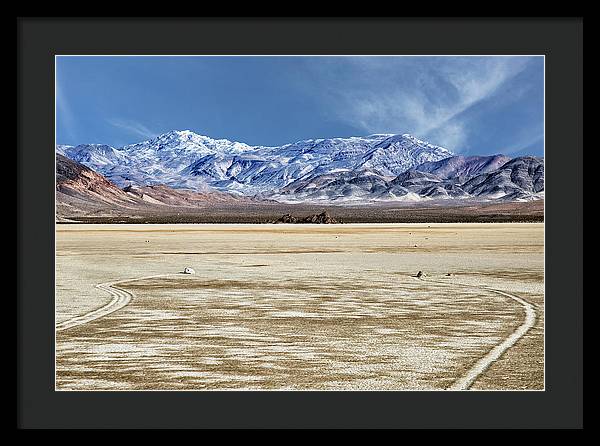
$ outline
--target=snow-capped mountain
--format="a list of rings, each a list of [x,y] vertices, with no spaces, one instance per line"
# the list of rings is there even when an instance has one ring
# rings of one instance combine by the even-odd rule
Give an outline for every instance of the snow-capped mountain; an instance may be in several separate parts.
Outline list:
[[[178,188],[201,188],[204,184],[220,190],[234,191],[246,195],[273,192],[309,174],[328,174],[366,169],[372,170],[382,175],[395,176],[426,161],[437,161],[453,155],[449,150],[421,141],[410,135],[394,135],[384,134],[359,137],[306,140],[277,147],[252,146],[223,139],[217,140],[188,131],[173,131],[147,141],[118,148],[96,144],[72,146],[57,146],[57,152],[85,165],[105,176],[119,186],[135,185],[164,184]]]
[[[307,201],[363,202],[384,201],[412,201],[432,199],[462,198],[524,200],[543,198],[543,158],[525,157],[513,159],[503,155],[483,156],[456,156],[447,149],[420,140],[411,135],[377,134],[361,137],[310,139],[275,147],[257,146],[199,135],[190,131],[172,131],[150,140],[118,148],[97,144],[55,147],[57,152],[101,174],[121,188],[166,185],[172,188],[205,191],[213,190],[288,202]]]

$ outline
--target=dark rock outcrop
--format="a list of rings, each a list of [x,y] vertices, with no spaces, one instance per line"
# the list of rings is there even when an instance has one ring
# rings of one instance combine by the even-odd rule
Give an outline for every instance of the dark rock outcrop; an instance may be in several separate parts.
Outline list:
[[[331,217],[328,212],[324,211],[324,212],[307,217],[304,220],[305,223],[326,224],[335,224],[339,222],[332,217]]]
[[[289,214],[285,214],[273,223],[297,223],[298,221],[298,219],[290,214],[288,213]]]
[[[340,222],[334,218],[326,211],[306,217],[304,218],[298,218],[288,213],[284,215],[277,220],[272,223],[284,223],[293,224],[297,223],[316,224],[336,224]]]

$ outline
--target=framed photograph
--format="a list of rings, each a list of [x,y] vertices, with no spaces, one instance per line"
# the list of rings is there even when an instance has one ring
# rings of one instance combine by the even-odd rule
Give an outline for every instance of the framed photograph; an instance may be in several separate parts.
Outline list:
[[[207,18],[191,20],[18,20],[19,268],[18,427],[149,428],[214,427],[407,428],[582,427],[582,20],[246,19]],[[418,30],[421,40],[407,39]]]

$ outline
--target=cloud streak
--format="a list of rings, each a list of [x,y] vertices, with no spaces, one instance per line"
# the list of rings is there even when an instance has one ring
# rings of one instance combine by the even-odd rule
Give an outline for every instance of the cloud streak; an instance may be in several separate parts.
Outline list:
[[[106,121],[113,126],[123,130],[125,130],[134,135],[149,139],[154,138],[159,133],[150,129],[144,125],[138,122],[130,120],[126,120],[111,118]]]
[[[76,122],[68,100],[58,81],[57,80],[55,87],[56,117],[57,130],[62,130],[66,135],[66,137],[73,141],[77,140]],[[57,139],[59,139],[59,135],[57,135]]]
[[[468,135],[470,123],[462,115],[480,102],[492,97],[501,86],[525,69],[529,61],[526,57],[444,57],[428,58],[404,57],[400,58],[358,57],[344,60],[335,60],[325,64],[314,64],[313,69],[318,71],[315,79],[324,79],[328,85],[320,85],[318,89],[325,91],[326,99],[333,107],[335,118],[369,133],[408,132],[459,152]]]

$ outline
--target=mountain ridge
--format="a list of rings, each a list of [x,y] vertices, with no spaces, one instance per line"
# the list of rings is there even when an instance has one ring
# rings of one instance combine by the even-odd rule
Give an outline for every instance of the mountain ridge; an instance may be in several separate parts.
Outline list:
[[[188,189],[204,192],[217,191],[241,196],[286,201],[346,201],[353,202],[386,201],[413,201],[433,199],[459,198],[532,200],[543,198],[543,157],[520,157],[521,161],[501,172],[502,167],[512,161],[510,157],[500,154],[488,156],[470,156],[456,155],[448,149],[421,140],[409,134],[378,134],[340,138],[307,139],[279,146],[254,146],[225,139],[215,139],[186,130],[174,130],[151,139],[117,148],[102,144],[85,144],[76,146],[56,145],[56,152],[84,165],[104,176],[120,188],[164,185],[174,189]]]

